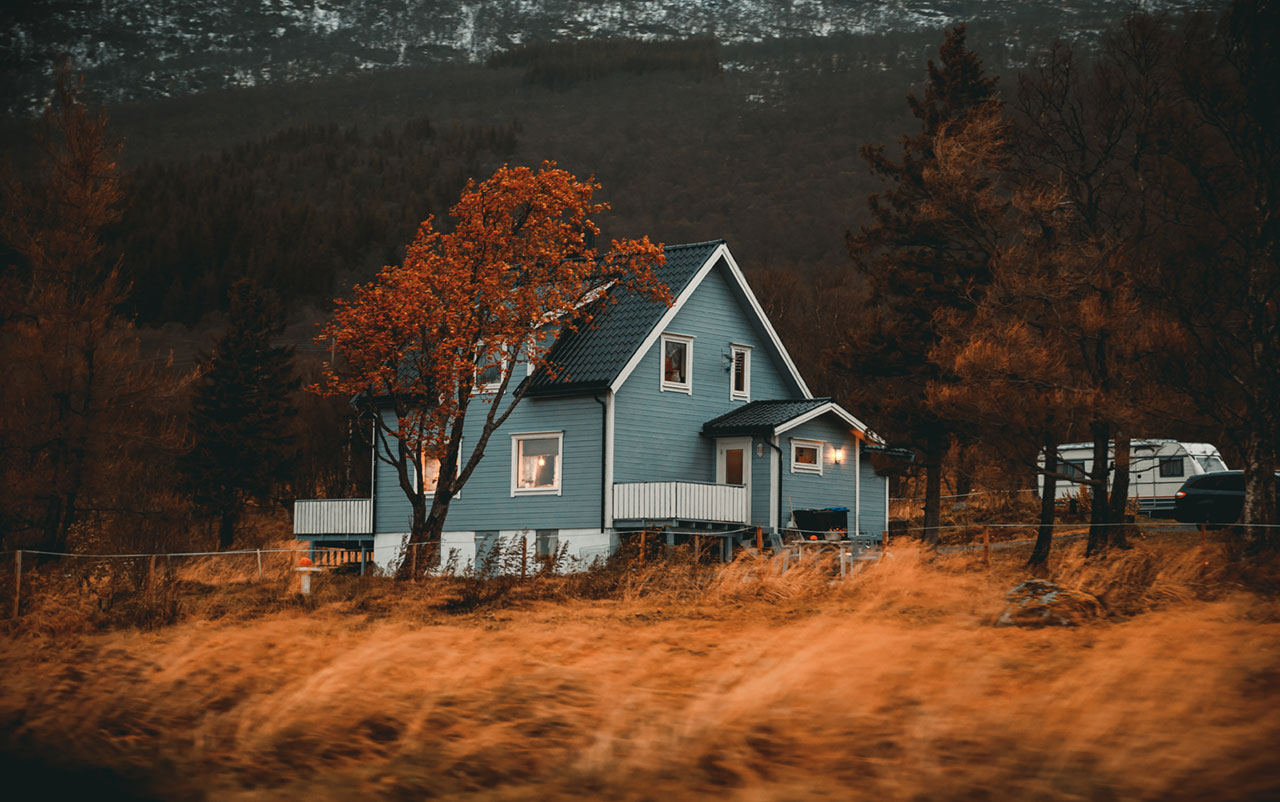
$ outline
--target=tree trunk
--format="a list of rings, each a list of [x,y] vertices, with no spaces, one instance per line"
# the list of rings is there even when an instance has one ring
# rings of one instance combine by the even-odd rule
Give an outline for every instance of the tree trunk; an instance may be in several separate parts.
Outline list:
[[[1245,477],[1245,494],[1242,518],[1246,538],[1251,548],[1257,550],[1274,549],[1280,541],[1280,537],[1269,525],[1276,523],[1276,481],[1274,477],[1276,462],[1275,454],[1261,434],[1255,431],[1249,435],[1246,450],[1244,471]]]
[[[1114,448],[1114,474],[1110,495],[1110,518],[1114,525],[1110,529],[1109,545],[1124,549],[1129,548],[1127,537],[1127,505],[1130,481],[1131,449],[1131,439],[1127,436],[1116,436]]]
[[[1053,474],[1058,471],[1057,447],[1056,438],[1049,436],[1044,439],[1045,471],[1041,501],[1039,527],[1033,551],[1028,561],[1027,565],[1037,577],[1047,575],[1047,567],[1051,546],[1056,510],[1056,478]]]
[[[238,516],[235,504],[224,508],[220,515],[219,524],[219,550],[225,550],[230,549],[234,541],[235,530]]]
[[[1090,501],[1091,511],[1086,556],[1095,556],[1104,552],[1109,544],[1110,536],[1108,522],[1109,515],[1107,484],[1109,456],[1110,424],[1104,421],[1094,421],[1090,426],[1093,437],[1093,464],[1089,479]]]
[[[415,580],[430,563],[429,559],[430,551],[428,535],[428,527],[431,516],[438,502],[433,502],[429,511],[423,494],[415,493],[410,497],[412,516],[410,536],[405,546],[395,576],[397,580]]]
[[[926,486],[924,517],[924,542],[931,547],[935,547],[939,544],[940,530],[941,478],[943,455],[945,448],[945,438],[939,433],[934,433],[929,436],[925,452]]]

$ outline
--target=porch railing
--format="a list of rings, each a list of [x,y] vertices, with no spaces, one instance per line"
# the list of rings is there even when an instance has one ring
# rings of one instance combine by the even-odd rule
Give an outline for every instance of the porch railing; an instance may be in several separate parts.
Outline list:
[[[294,535],[341,534],[371,534],[373,530],[373,506],[372,499],[360,498],[358,499],[330,499],[296,500],[294,506]]]
[[[734,523],[748,523],[749,499],[746,486],[709,483],[672,481],[667,482],[618,483],[613,485],[613,516],[615,520],[633,520],[670,519]]]

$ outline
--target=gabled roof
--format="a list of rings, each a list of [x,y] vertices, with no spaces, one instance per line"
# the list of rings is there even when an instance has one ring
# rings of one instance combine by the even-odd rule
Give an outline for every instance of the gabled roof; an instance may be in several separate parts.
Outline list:
[[[834,415],[865,439],[878,442],[880,438],[872,432],[860,421],[829,398],[813,398],[801,400],[766,400],[754,401],[707,422],[702,426],[702,433],[709,436],[746,435],[750,434],[773,435],[782,433],[823,415]]]
[[[567,332],[560,337],[549,352],[547,362],[554,367],[555,379],[548,370],[540,370],[532,377],[528,395],[547,395],[586,392],[608,389],[646,336],[668,309],[666,305],[636,293],[618,295],[615,302],[601,299],[588,308],[595,315],[590,324],[575,332]],[[705,242],[664,247],[666,262],[655,270],[657,278],[668,287],[673,298],[680,295],[724,242],[718,240]]]
[[[564,333],[553,346],[546,359],[552,370],[541,369],[531,377],[527,394],[531,396],[573,394],[619,388],[710,270],[722,260],[729,274],[766,335],[772,342],[804,398],[811,398],[811,393],[751,290],[723,240],[664,247],[666,262],[656,270],[657,278],[668,287],[674,302],[669,307],[636,293],[621,294],[595,302],[591,309],[594,316],[590,324],[576,331]]]

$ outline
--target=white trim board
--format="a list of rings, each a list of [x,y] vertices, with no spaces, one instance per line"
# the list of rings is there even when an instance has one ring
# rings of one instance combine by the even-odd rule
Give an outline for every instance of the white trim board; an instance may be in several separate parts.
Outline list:
[[[610,386],[611,391],[617,393],[651,348],[707,275],[722,258],[740,290],[757,316],[760,323],[805,398],[810,400],[813,396],[776,331],[772,326],[725,243],[721,243],[711,254],[685,288],[649,332]]]
[[[610,391],[605,398],[606,408],[605,419],[605,429],[603,446],[604,452],[604,485],[602,489],[605,529],[613,528],[613,496],[612,492],[614,473],[615,428],[616,398],[614,393]]]
[[[781,434],[828,413],[832,413],[843,420],[857,432],[878,442],[883,442],[880,438],[868,429],[865,424],[835,402],[827,402],[819,407],[797,416],[775,428],[775,433]]]

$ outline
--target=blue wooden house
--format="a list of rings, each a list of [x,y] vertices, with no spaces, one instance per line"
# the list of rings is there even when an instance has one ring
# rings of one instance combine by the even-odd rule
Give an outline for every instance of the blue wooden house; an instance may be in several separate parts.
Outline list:
[[[629,532],[664,530],[671,543],[694,534],[715,536],[727,556],[737,542],[755,543],[757,526],[770,534],[793,527],[797,510],[845,508],[850,533],[878,537],[887,528],[888,482],[872,469],[863,448],[880,441],[864,424],[831,399],[814,397],[763,311],[723,240],[666,247],[666,262],[657,272],[675,300],[671,307],[634,294],[604,305],[590,326],[561,335],[547,356],[556,370],[529,372],[527,394],[505,424],[492,436],[481,463],[451,505],[441,546],[443,560],[452,556],[460,565],[476,564],[501,541],[523,538],[532,556],[562,549],[585,562],[609,555]],[[308,500],[295,502],[295,534],[316,546],[339,545],[368,552],[381,565],[397,558],[410,526],[411,510],[390,466],[375,461],[371,499]]]

